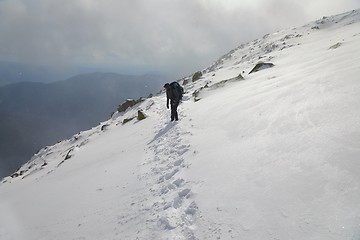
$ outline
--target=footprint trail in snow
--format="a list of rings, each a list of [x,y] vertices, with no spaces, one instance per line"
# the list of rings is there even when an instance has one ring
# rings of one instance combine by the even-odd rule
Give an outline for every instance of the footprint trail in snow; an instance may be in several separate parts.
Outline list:
[[[146,160],[143,164],[145,170],[141,177],[147,184],[152,195],[152,210],[154,219],[151,219],[162,232],[162,236],[157,236],[163,239],[185,239],[187,240],[196,239],[192,230],[192,226],[194,225],[198,211],[197,205],[193,198],[191,183],[187,181],[185,171],[189,164],[184,157],[185,153],[189,151],[190,146],[183,136],[189,133],[181,129],[181,125],[177,122],[168,122],[167,116],[164,116],[164,110],[158,107],[157,111],[160,117],[160,129],[156,130],[154,138],[149,144],[148,156]],[[180,117],[184,117],[182,113],[180,112]]]

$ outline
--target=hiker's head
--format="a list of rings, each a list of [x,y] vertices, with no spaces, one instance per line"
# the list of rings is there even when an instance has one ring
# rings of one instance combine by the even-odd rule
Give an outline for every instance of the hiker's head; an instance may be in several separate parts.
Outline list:
[[[170,84],[168,83],[167,82],[164,86],[165,89],[168,90],[170,89]]]

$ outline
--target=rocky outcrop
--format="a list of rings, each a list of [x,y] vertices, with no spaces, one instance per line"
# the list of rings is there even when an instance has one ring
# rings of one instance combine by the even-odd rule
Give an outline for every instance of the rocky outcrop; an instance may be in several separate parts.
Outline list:
[[[139,103],[144,101],[144,99],[143,98],[139,98],[138,100],[131,99],[127,99],[125,102],[120,105],[119,106],[117,110],[119,111],[117,112],[124,112],[129,108]]]
[[[195,73],[192,78],[192,82],[194,82],[198,80],[202,77],[202,73],[203,72],[199,71]]]
[[[146,118],[146,117],[142,111],[140,110],[138,110],[137,120],[140,121]]]
[[[264,69],[270,68],[274,66],[276,66],[272,63],[266,63],[260,62],[256,64],[256,66],[248,73],[250,74],[254,72],[257,72]]]

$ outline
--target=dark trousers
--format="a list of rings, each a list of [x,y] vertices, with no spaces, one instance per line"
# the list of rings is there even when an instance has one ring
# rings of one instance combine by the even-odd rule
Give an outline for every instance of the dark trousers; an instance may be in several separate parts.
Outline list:
[[[177,110],[179,103],[179,101],[173,100],[170,101],[171,107],[171,121],[178,120],[178,115]]]

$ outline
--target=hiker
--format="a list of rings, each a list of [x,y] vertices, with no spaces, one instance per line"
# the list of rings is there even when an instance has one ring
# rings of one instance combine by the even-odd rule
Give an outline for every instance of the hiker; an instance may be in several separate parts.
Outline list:
[[[164,87],[166,89],[167,103],[167,107],[169,110],[169,101],[170,99],[171,109],[171,121],[178,121],[178,114],[177,109],[180,102],[182,98],[183,90],[183,88],[176,82],[174,82],[170,84],[168,83],[165,84]]]

